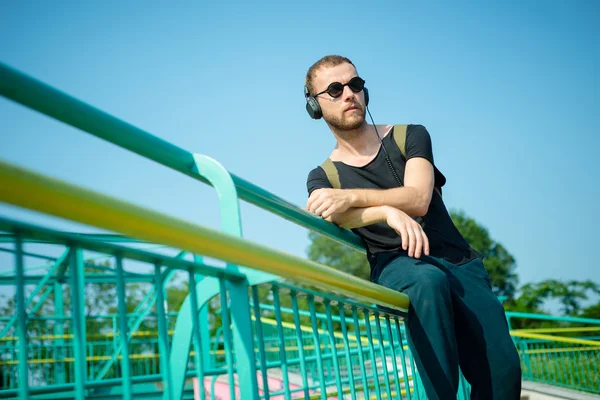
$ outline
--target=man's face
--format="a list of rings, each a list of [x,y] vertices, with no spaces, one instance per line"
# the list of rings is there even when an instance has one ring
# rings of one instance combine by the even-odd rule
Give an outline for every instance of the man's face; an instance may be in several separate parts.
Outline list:
[[[323,118],[332,126],[340,130],[353,130],[358,128],[364,123],[365,117],[365,110],[364,91],[355,94],[348,86],[345,86],[342,95],[334,99],[327,93],[320,94],[317,98],[323,112]],[[356,69],[350,63],[343,63],[334,67],[323,67],[318,70],[313,83],[313,92],[318,93],[326,90],[331,83],[336,82],[345,84],[357,75]]]

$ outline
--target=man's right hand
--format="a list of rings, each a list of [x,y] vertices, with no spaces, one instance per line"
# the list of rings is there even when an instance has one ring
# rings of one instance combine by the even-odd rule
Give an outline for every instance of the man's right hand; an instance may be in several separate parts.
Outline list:
[[[386,207],[386,221],[390,227],[394,229],[402,239],[402,247],[404,250],[408,250],[408,257],[420,258],[422,254],[429,256],[429,242],[427,237],[420,224],[419,224],[411,217],[402,211],[392,207]]]

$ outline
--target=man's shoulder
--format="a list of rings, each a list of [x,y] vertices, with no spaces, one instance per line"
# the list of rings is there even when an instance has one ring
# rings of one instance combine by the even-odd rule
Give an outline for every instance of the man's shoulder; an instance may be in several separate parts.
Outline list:
[[[423,136],[430,137],[429,133],[425,126],[420,124],[414,124],[395,124],[393,129],[390,130],[391,135],[386,135],[390,138],[387,140],[396,140],[400,137],[398,135],[404,134],[406,140],[411,140],[408,138],[423,137]],[[406,126],[405,130],[400,131],[399,128]]]
[[[309,195],[316,189],[325,188],[333,188],[325,172],[320,165],[309,172],[307,179],[307,188]]]
[[[319,178],[326,177],[326,174],[322,167],[319,165],[310,171],[308,175],[307,180],[317,179]]]
[[[429,135],[428,131],[427,130],[424,125],[418,124],[409,124],[407,127],[407,137],[410,133],[410,135]]]
[[[405,140],[407,144],[407,148],[415,145],[420,146],[431,146],[431,137],[427,129],[423,125],[417,124],[412,124],[407,126],[406,135]]]

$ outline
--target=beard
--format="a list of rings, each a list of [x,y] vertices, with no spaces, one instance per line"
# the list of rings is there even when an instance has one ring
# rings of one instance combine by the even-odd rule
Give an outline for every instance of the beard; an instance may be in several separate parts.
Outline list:
[[[323,119],[330,125],[335,128],[341,133],[350,133],[347,131],[353,131],[357,129],[363,125],[365,121],[365,109],[361,106],[357,104],[358,108],[357,113],[352,113],[348,115],[344,111],[341,116],[335,115],[331,115],[323,114]]]

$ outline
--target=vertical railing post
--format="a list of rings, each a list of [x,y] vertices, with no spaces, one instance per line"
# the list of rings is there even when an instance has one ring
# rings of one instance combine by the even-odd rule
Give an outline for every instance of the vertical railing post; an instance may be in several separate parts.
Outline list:
[[[71,252],[70,266],[72,283],[71,284],[72,296],[71,294],[74,339],[74,343],[75,393],[76,400],[85,400],[85,385],[87,378],[86,339],[85,302],[84,284],[85,274],[82,249],[74,248]]]
[[[27,317],[25,307],[25,285],[23,247],[23,243],[22,238],[18,232],[15,237],[16,252],[15,254],[16,260],[15,264],[17,285],[16,292],[16,297],[18,321],[18,361],[19,359],[18,377],[19,399],[29,399],[28,349],[27,326]]]
[[[220,285],[220,309],[223,332],[225,357],[228,376],[228,383],[230,399],[235,400],[235,390],[234,365],[234,361],[232,345],[232,337],[230,323],[230,310],[228,306],[226,286],[224,280],[220,279],[219,281]]]
[[[358,318],[358,312],[357,307],[353,305],[352,308],[352,314],[354,325],[356,339],[357,343],[359,363],[363,385],[362,387],[364,398],[370,398],[369,382],[368,381],[363,350],[362,344],[362,340],[359,321]]]
[[[270,391],[268,383],[266,354],[265,353],[265,345],[263,329],[261,317],[260,302],[258,292],[258,288],[256,285],[251,287],[255,319],[255,323],[257,339],[257,348],[258,346],[261,374],[263,385],[263,395],[265,400],[270,400]],[[301,358],[301,364],[303,361]]]
[[[212,362],[210,350],[210,332],[208,307],[208,303],[204,303],[201,307],[197,304],[195,310],[196,310],[200,307],[198,319],[200,323],[199,330],[201,341],[201,347],[196,350],[200,352],[200,354],[203,364],[207,368],[211,368],[211,362]],[[195,275],[195,285],[190,287],[190,294],[196,292],[191,289],[205,278],[200,275]],[[193,256],[195,263],[203,263],[203,257],[195,254]]]
[[[285,345],[285,339],[283,331],[279,287],[278,285],[272,285],[272,290],[274,303],[276,323],[276,333],[280,351],[279,354],[281,365],[282,380],[284,388],[284,396],[286,399],[291,398],[291,394],[289,386],[288,365],[287,355]]]
[[[161,265],[156,263],[155,268],[155,290],[157,295],[157,299],[155,304],[157,317],[157,322],[159,335],[158,342],[159,348],[160,366],[164,391],[164,397],[169,400],[174,400],[172,390],[171,365],[169,357],[169,352],[168,333],[166,324],[165,301],[164,291],[162,286]]]
[[[54,349],[55,349],[55,358],[57,362],[54,369],[55,373],[55,383],[60,384],[65,383],[65,367],[64,360],[65,356],[64,347],[64,303],[62,283],[55,281],[53,285],[54,295],[54,308],[55,320],[54,333],[56,337]]]
[[[241,399],[258,399],[258,388],[256,372],[256,362],[254,348],[254,342],[250,317],[251,313],[248,292],[249,288],[248,281],[244,280],[243,282],[228,282],[228,289],[231,302],[235,306],[231,308],[231,318],[234,348],[236,353],[236,363],[240,388]]]
[[[340,304],[339,309],[340,317],[340,321],[342,333],[344,347],[344,351],[346,359],[346,363],[348,372],[348,381],[352,400],[356,400],[356,395],[355,382],[352,359],[351,354],[351,349],[350,344],[348,338],[348,332],[346,322],[345,308],[343,304]]]
[[[380,355],[381,353],[383,371],[384,381],[386,390],[387,398],[392,399],[391,386],[389,379],[389,372],[387,366],[387,357],[385,351],[384,338],[382,333],[380,315],[376,310],[374,316],[376,329],[376,333],[379,341]]]
[[[388,340],[390,344],[390,348],[392,355],[392,362],[393,374],[396,386],[397,393],[395,397],[401,400],[402,398],[401,394],[402,390],[401,385],[399,378],[399,371],[397,367],[398,357],[395,349],[396,343],[394,340],[392,329],[391,327],[390,316],[386,314],[384,317],[386,323],[385,327],[387,328]],[[408,389],[407,381],[408,383],[407,376],[404,376],[405,380],[404,379],[406,389]],[[402,344],[400,340],[400,347]]]
[[[201,394],[200,399],[205,400],[204,375],[205,366],[210,365],[204,362],[204,356],[205,348],[210,349],[204,342],[210,341],[210,337],[206,334],[203,341],[201,331],[202,327],[208,327],[208,321],[204,321],[201,328],[198,310],[198,302],[196,290],[196,274],[190,271],[188,275],[189,277],[189,286],[191,305],[191,313],[194,351],[195,353],[194,360],[196,375],[199,385],[199,390]],[[210,351],[206,350],[207,355],[210,355]]]
[[[324,300],[325,306],[327,322],[327,328],[328,336],[330,344],[332,361],[333,371],[335,378],[336,386],[338,393],[338,397],[341,396],[343,397],[342,387],[338,355],[333,326],[331,307],[331,302],[328,298]]]
[[[303,393],[305,398],[309,398],[309,387],[307,377],[306,363],[305,359],[303,333],[302,333],[298,307],[297,293],[294,289],[291,292],[292,301],[293,315],[296,332],[297,345],[299,349],[300,365],[300,370],[301,372]],[[263,338],[259,336],[259,341]],[[255,302],[258,300],[254,300]]]
[[[126,304],[127,299],[126,296],[122,258],[119,254],[116,258],[116,278],[118,309],[120,346],[122,353],[121,368],[123,380],[123,398],[126,400],[132,400],[131,369],[129,356],[128,333],[128,326]]]
[[[320,390],[320,398],[324,400],[327,398],[326,380],[325,379],[322,355],[320,346],[321,342],[319,332],[319,328],[317,320],[315,304],[313,295],[309,295],[308,297],[310,317],[311,319],[311,324],[313,332],[313,339],[315,351],[317,365],[318,375]]]

